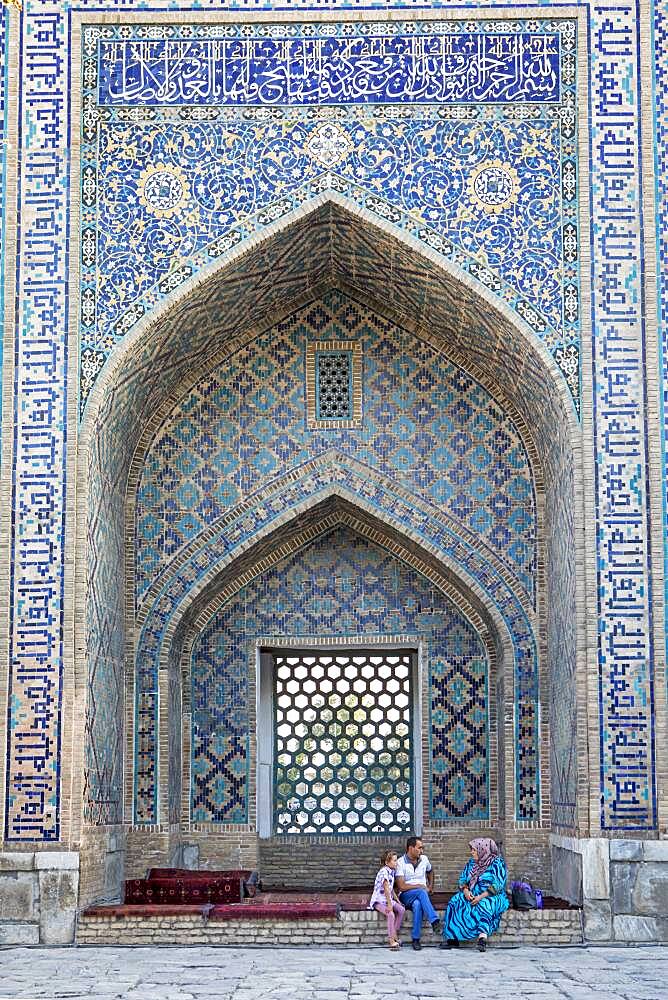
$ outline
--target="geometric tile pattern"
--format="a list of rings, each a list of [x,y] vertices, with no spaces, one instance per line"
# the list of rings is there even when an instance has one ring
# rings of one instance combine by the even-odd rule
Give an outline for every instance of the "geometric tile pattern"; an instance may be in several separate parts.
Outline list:
[[[592,276],[594,289],[593,312],[597,335],[594,339],[595,473],[598,589],[599,599],[598,636],[599,665],[601,826],[607,830],[643,830],[656,828],[654,663],[648,522],[645,350],[644,288],[644,220],[638,213],[643,176],[641,131],[638,126],[640,30],[635,6],[623,2],[611,17],[605,6],[593,5],[591,28],[597,43],[592,55],[592,136],[600,137],[601,147],[593,160],[592,189],[596,193],[592,229],[595,252]]]
[[[322,32],[312,25],[292,25],[295,57],[288,74],[313,59],[311,83],[319,77],[317,51],[337,51],[346,68],[343,86],[330,79],[324,85],[336,106],[323,99],[314,113],[308,87],[294,82],[286,95],[270,94],[281,72],[285,43],[269,41],[267,27],[229,26],[225,42],[204,26],[136,26],[131,39],[125,27],[88,28],[84,35],[81,197],[86,210],[82,232],[82,406],[110,350],[152,306],[214,257],[222,241],[250,234],[289,211],[323,174],[333,175],[364,208],[403,226],[403,218],[422,221],[421,238],[440,247],[517,311],[551,350],[579,408],[579,308],[576,128],[576,22],[562,21],[507,21],[505,35],[496,36],[494,22],[450,21],[447,28],[429,21],[393,26],[391,40],[351,24]],[[188,47],[213,68],[220,57],[223,74],[231,45],[242,66],[244,46],[251,63],[256,49],[265,67],[244,92],[244,72],[235,72],[234,97],[227,83],[185,78],[175,92],[171,82]],[[427,102],[414,99],[421,71],[432,65],[426,53],[448,62],[448,70],[423,91]],[[481,49],[480,79],[472,90],[460,68],[461,53]],[[495,46],[495,59],[508,59],[506,77],[486,69],[489,44]],[[383,69],[396,57],[389,90],[379,90]],[[385,59],[370,85],[368,59]],[[356,44],[369,49],[358,74]],[[162,91],[156,90],[161,73],[168,73]],[[201,96],[207,85],[215,87],[203,104]],[[512,71],[523,66],[511,84]]]
[[[355,651],[311,652],[277,651],[274,655],[274,833],[320,833],[325,834],[405,832],[411,828],[413,810],[412,655],[410,651]]]
[[[235,653],[243,639],[244,623],[237,611],[225,616],[224,627],[212,627],[211,623],[204,628],[193,645],[191,660],[192,747],[191,818],[195,821],[214,820],[218,822],[234,823],[247,821],[247,786],[249,725],[248,712],[248,672],[251,665]]]
[[[522,438],[511,418],[480,384],[425,343],[338,292],[332,292],[266,332],[197,383],[164,418],[148,452],[136,492],[136,585],[139,604],[156,577],[181,549],[229,509],[276,477],[335,446],[396,480],[473,533],[501,559],[533,602],[535,596],[536,520],[532,473]],[[305,427],[304,357],[309,347],[345,338],[364,346],[364,419],[362,425],[338,431],[334,420],[326,430]]]
[[[68,87],[73,65],[70,30],[73,4],[59,0],[25,0],[16,56],[21,95],[17,142],[20,167],[14,387],[14,427],[10,537],[12,574],[10,599],[9,684],[5,834],[11,841],[57,841],[61,835],[61,756],[64,693],[73,671],[62,640],[68,612],[65,601],[65,520],[71,516],[75,486],[68,478],[71,442],[76,431],[68,419],[68,343],[76,341],[78,330],[71,329],[69,256],[79,239],[69,228],[71,145],[68,126],[72,99]],[[606,829],[651,829],[656,827],[653,714],[653,651],[651,643],[651,581],[647,538],[646,447],[643,322],[642,200],[638,196],[643,155],[639,98],[640,58],[636,4],[603,2],[582,7],[590,17],[586,58],[591,67],[589,101],[591,110],[589,215],[591,220],[594,441],[584,436],[585,450],[596,471],[596,562],[598,575],[601,825]],[[380,18],[391,8],[424,11],[424,2],[290,1],[289,11],[339,12],[376,9]],[[268,0],[236,0],[235,9],[244,12],[280,9]],[[431,0],[431,9],[462,9],[469,18],[475,9],[456,0]],[[119,18],[128,7],[119,0],[100,0],[97,6]],[[657,7],[657,41],[663,54],[665,23],[663,7]],[[121,447],[100,455],[101,467],[112,466]],[[199,11],[220,11],[219,0],[200,0]],[[144,372],[145,384],[133,387],[138,397],[153,386],[150,372]],[[96,357],[83,361],[84,376],[98,373]],[[559,4],[541,4],[540,16],[564,10]],[[663,115],[663,62],[657,92]],[[156,343],[145,346],[148,362],[162,334],[154,332]],[[131,433],[130,423],[118,431],[119,442]],[[156,0],[150,5],[155,14],[169,6]],[[496,9],[500,18],[514,6],[501,4]],[[102,635],[108,635],[108,620],[101,620]],[[661,154],[665,126],[658,129]],[[178,268],[168,281],[182,280]],[[522,391],[532,400],[531,382]],[[35,468],[39,468],[39,489],[35,485]],[[561,365],[578,362],[565,356]],[[236,233],[241,242],[250,232]]]
[[[488,657],[483,641],[466,617],[425,577],[347,527],[339,527],[321,537],[248,584],[210,619],[194,643],[191,660],[193,729],[192,744],[191,815],[192,821],[235,822],[245,813],[248,721],[248,675],[254,668],[256,639],[276,637],[314,640],[318,636],[365,635],[408,634],[422,640],[428,677],[431,748],[429,770],[431,818],[448,821],[482,819],[489,817],[488,756]],[[237,747],[237,757],[230,758],[231,746]]]
[[[486,819],[488,812],[484,804],[488,801],[489,773],[487,729],[488,673],[487,653],[479,635],[471,624],[461,615],[443,623],[440,637],[440,648],[433,648],[430,666],[431,688],[431,728],[430,732],[432,784],[431,817],[438,820],[465,819]]]
[[[432,504],[427,505],[380,473],[346,455],[331,452],[300,467],[298,476],[288,473],[252,496],[251,500],[237,505],[181,554],[177,563],[166,573],[142,615],[136,654],[136,785],[135,822],[154,823],[157,807],[156,760],[158,733],[158,669],[164,645],[179,616],[203,587],[244,552],[278,526],[304,519],[304,507],[313,508],[333,493],[376,515],[451,566],[456,574],[475,580],[504,620],[515,649],[516,810],[518,820],[532,820],[538,815],[539,795],[538,752],[537,653],[533,628],[526,609],[491,554],[485,554],[472,536],[469,542],[463,528],[453,528]]]

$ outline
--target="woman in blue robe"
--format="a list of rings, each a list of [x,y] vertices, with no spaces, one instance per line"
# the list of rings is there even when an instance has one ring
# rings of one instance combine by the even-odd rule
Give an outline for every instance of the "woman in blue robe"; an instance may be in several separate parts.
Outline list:
[[[507,877],[506,866],[495,841],[490,838],[478,838],[470,841],[471,857],[460,875],[457,892],[452,896],[444,915],[442,948],[458,947],[460,941],[477,939],[479,952],[485,951],[488,937],[498,929],[501,916],[510,906],[505,890]]]

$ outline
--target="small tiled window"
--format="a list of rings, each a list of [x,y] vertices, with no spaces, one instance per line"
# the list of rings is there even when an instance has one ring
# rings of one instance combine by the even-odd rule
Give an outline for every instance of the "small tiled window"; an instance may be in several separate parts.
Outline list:
[[[362,405],[361,394],[361,345],[357,342],[332,341],[328,342],[310,342],[307,347],[306,369],[307,395],[307,423],[310,428],[343,429],[361,426]]]
[[[316,420],[340,419],[352,420],[353,387],[352,382],[352,351],[316,351]]]

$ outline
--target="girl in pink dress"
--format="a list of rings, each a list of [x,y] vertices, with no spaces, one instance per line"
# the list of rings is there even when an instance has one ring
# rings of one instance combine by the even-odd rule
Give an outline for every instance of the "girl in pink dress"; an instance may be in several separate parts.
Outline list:
[[[376,876],[373,891],[367,909],[375,909],[386,915],[389,946],[391,950],[397,950],[401,946],[398,936],[405,912],[405,908],[399,901],[394,891],[394,880],[398,857],[396,852],[389,849],[383,852],[381,856],[381,867]]]

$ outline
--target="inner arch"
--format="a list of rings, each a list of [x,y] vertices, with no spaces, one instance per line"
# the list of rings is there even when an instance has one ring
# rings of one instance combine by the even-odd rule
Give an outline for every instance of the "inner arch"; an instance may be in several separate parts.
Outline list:
[[[439,256],[389,225],[375,223],[334,195],[312,205],[306,215],[268,230],[261,241],[247,244],[182,289],[134,331],[118,349],[96,385],[82,427],[79,452],[78,505],[80,545],[77,608],[79,634],[87,636],[76,661],[80,679],[90,676],[92,693],[88,713],[88,745],[102,756],[89,758],[83,799],[85,824],[113,826],[124,821],[122,782],[124,751],[122,712],[100,712],[96,705],[122,705],[125,662],[133,656],[137,636],[124,629],[126,597],[122,573],[128,474],[146,423],[169,396],[176,402],[184,379],[227,345],[267,328],[271,321],[336,286],[359,299],[380,300],[404,328],[440,341],[446,354],[464,359],[467,373],[496,386],[501,397],[512,399],[526,438],[541,456],[545,483],[544,566],[538,568],[544,587],[545,662],[560,695],[559,746],[553,745],[553,774],[559,774],[560,814],[552,819],[559,828],[573,829],[576,822],[576,771],[574,759],[576,591],[579,587],[570,540],[580,519],[578,429],[569,395],[554,361],[532,333],[495,299]]]

